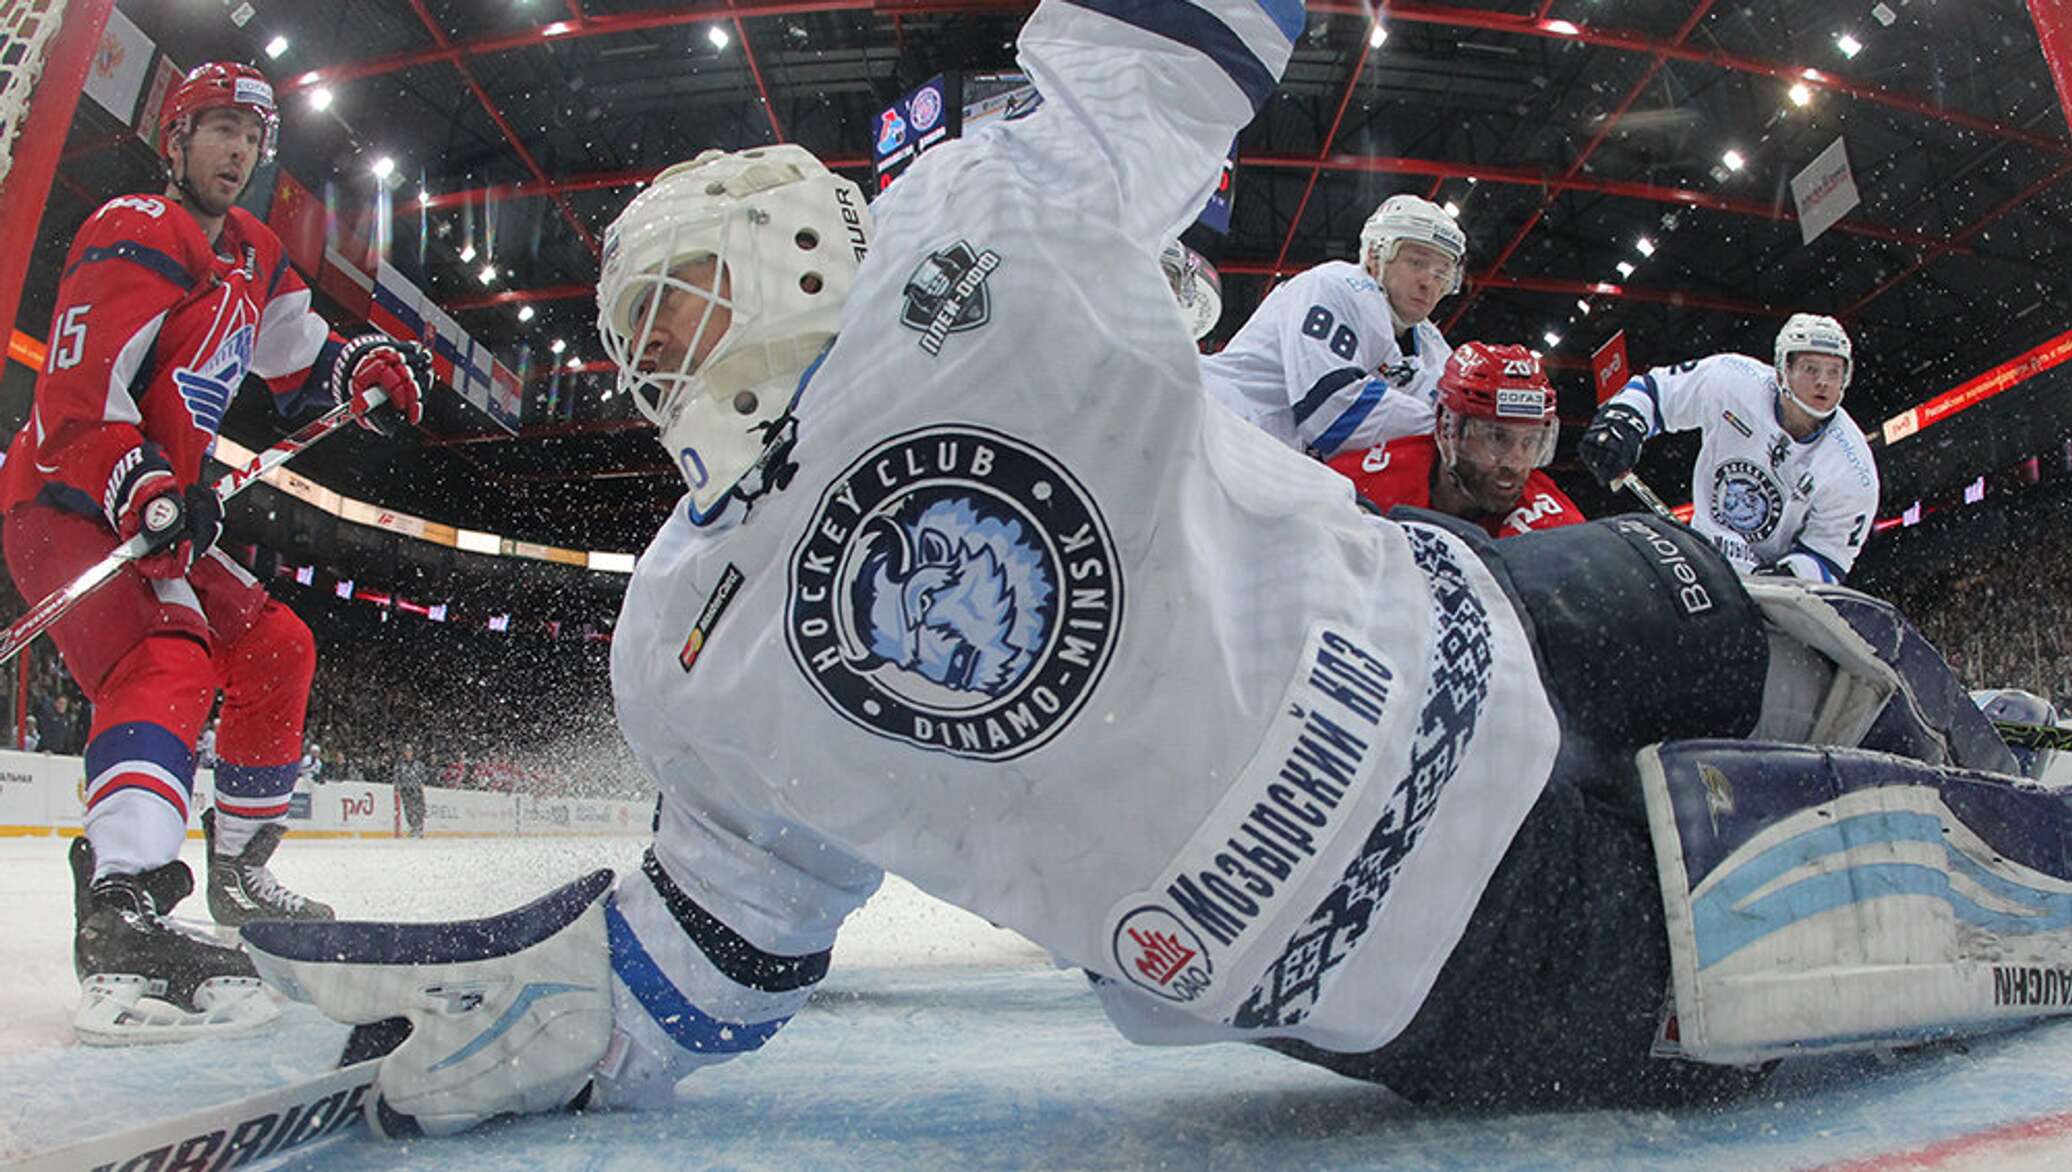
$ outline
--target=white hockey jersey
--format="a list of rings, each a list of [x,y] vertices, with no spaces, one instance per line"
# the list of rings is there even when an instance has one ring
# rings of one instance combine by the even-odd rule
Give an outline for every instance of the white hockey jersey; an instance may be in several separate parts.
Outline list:
[[[1408,353],[1397,338],[1386,294],[1362,266],[1332,260],[1303,271],[1272,290],[1222,351],[1202,358],[1203,382],[1211,396],[1291,447],[1327,459],[1343,451],[1364,451],[1405,435],[1430,433],[1434,425],[1437,381],[1452,351],[1438,329],[1426,320],[1407,333]]]
[[[613,689],[624,734],[662,790],[658,855],[705,912],[755,949],[792,957],[824,951],[885,870],[1027,937],[1095,977],[1106,1010],[1129,1036],[1168,1043],[1285,1036],[1350,1051],[1380,1045],[1404,1028],[1424,998],[1550,770],[1559,734],[1520,622],[1477,557],[1447,533],[1363,514],[1345,480],[1207,401],[1197,356],[1149,245],[1177,233],[1207,196],[1228,143],[1270,91],[1304,19],[1293,0],[1044,0],[1021,33],[1021,61],[1047,99],[1032,113],[931,151],[877,201],[878,233],[831,348],[802,390],[789,486],[695,526],[680,507],[639,561],[613,642]],[[667,924],[634,927],[691,1003],[754,1044],[803,998],[761,999],[704,959],[663,959]]]
[[[1839,583],[1846,577],[1868,536],[1878,506],[1879,480],[1872,454],[1860,430],[1846,412],[1838,409],[1826,424],[1802,441],[1791,437],[1779,417],[1777,374],[1773,365],[1739,354],[1721,354],[1636,375],[1612,400],[1635,408],[1649,421],[1650,435],[1699,428],[1704,436],[1692,477],[1693,527],[1710,538],[1742,573],[1775,566],[1807,579]]]

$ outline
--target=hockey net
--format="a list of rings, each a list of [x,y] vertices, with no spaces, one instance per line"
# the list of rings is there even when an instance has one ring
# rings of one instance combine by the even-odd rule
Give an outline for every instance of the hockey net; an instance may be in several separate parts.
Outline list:
[[[23,281],[66,136],[114,0],[0,0],[0,332],[12,336]]]
[[[15,154],[16,139],[26,120],[50,49],[63,22],[66,0],[0,0],[0,190],[6,187]]]

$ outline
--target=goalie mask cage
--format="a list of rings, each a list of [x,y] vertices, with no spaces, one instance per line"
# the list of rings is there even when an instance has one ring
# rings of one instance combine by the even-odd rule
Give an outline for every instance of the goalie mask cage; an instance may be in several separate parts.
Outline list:
[[[24,279],[58,161],[115,0],[0,0],[0,329],[14,330]],[[45,323],[37,323],[31,333],[39,333]]]

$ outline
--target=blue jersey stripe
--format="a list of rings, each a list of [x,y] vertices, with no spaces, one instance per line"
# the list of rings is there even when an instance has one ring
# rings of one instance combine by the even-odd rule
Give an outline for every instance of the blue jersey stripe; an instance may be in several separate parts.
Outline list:
[[[1257,0],[1261,7],[1291,44],[1304,30],[1306,21],[1304,7],[1301,0]]]
[[[1632,379],[1628,384],[1626,389],[1639,389],[1647,395],[1653,407],[1653,429],[1650,436],[1663,433],[1666,429],[1660,407],[1660,393],[1659,386],[1651,374],[1643,374]]]
[[[701,1053],[742,1053],[760,1048],[791,1016],[761,1023],[748,1024],[724,1022],[707,1015],[691,1003],[660,969],[614,903],[607,903],[606,914],[612,969],[659,1027],[683,1049]]]
[[[1826,582],[1840,584],[1845,576],[1836,562],[1802,543],[1794,543],[1790,552],[1803,554],[1815,561],[1821,570]]]
[[[1365,376],[1365,372],[1356,367],[1346,367],[1329,372],[1316,381],[1300,400],[1293,405],[1293,419],[1298,426],[1319,410],[1342,389]]]
[[[67,278],[86,266],[110,260],[124,260],[140,266],[179,286],[183,290],[191,289],[195,282],[185,267],[167,253],[132,242],[124,241],[110,246],[86,248],[76,263],[64,274]]]
[[[178,735],[161,725],[152,722],[138,721],[115,725],[96,734],[88,743],[84,753],[86,778],[90,781],[123,762],[137,760],[149,762],[180,781],[191,797],[194,764],[192,752]]]
[[[1336,454],[1371,413],[1386,391],[1387,385],[1382,379],[1369,379],[1359,396],[1311,446],[1320,456],[1328,457]]]
[[[1066,0],[1072,4],[1102,14],[1144,30],[1190,46],[1205,54],[1227,73],[1245,95],[1253,109],[1257,111],[1276,86],[1276,78],[1237,33],[1212,14],[1183,0]],[[1273,6],[1261,5],[1271,14],[1287,0],[1273,0]]]

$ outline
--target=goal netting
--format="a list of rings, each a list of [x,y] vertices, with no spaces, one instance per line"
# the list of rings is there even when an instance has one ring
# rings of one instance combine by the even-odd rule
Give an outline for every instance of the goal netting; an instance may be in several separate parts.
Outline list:
[[[0,188],[5,188],[15,155],[16,139],[25,122],[51,46],[62,23],[67,0],[0,0],[5,9],[0,14]]]
[[[62,149],[114,0],[0,0],[0,338],[12,332],[23,281]]]

